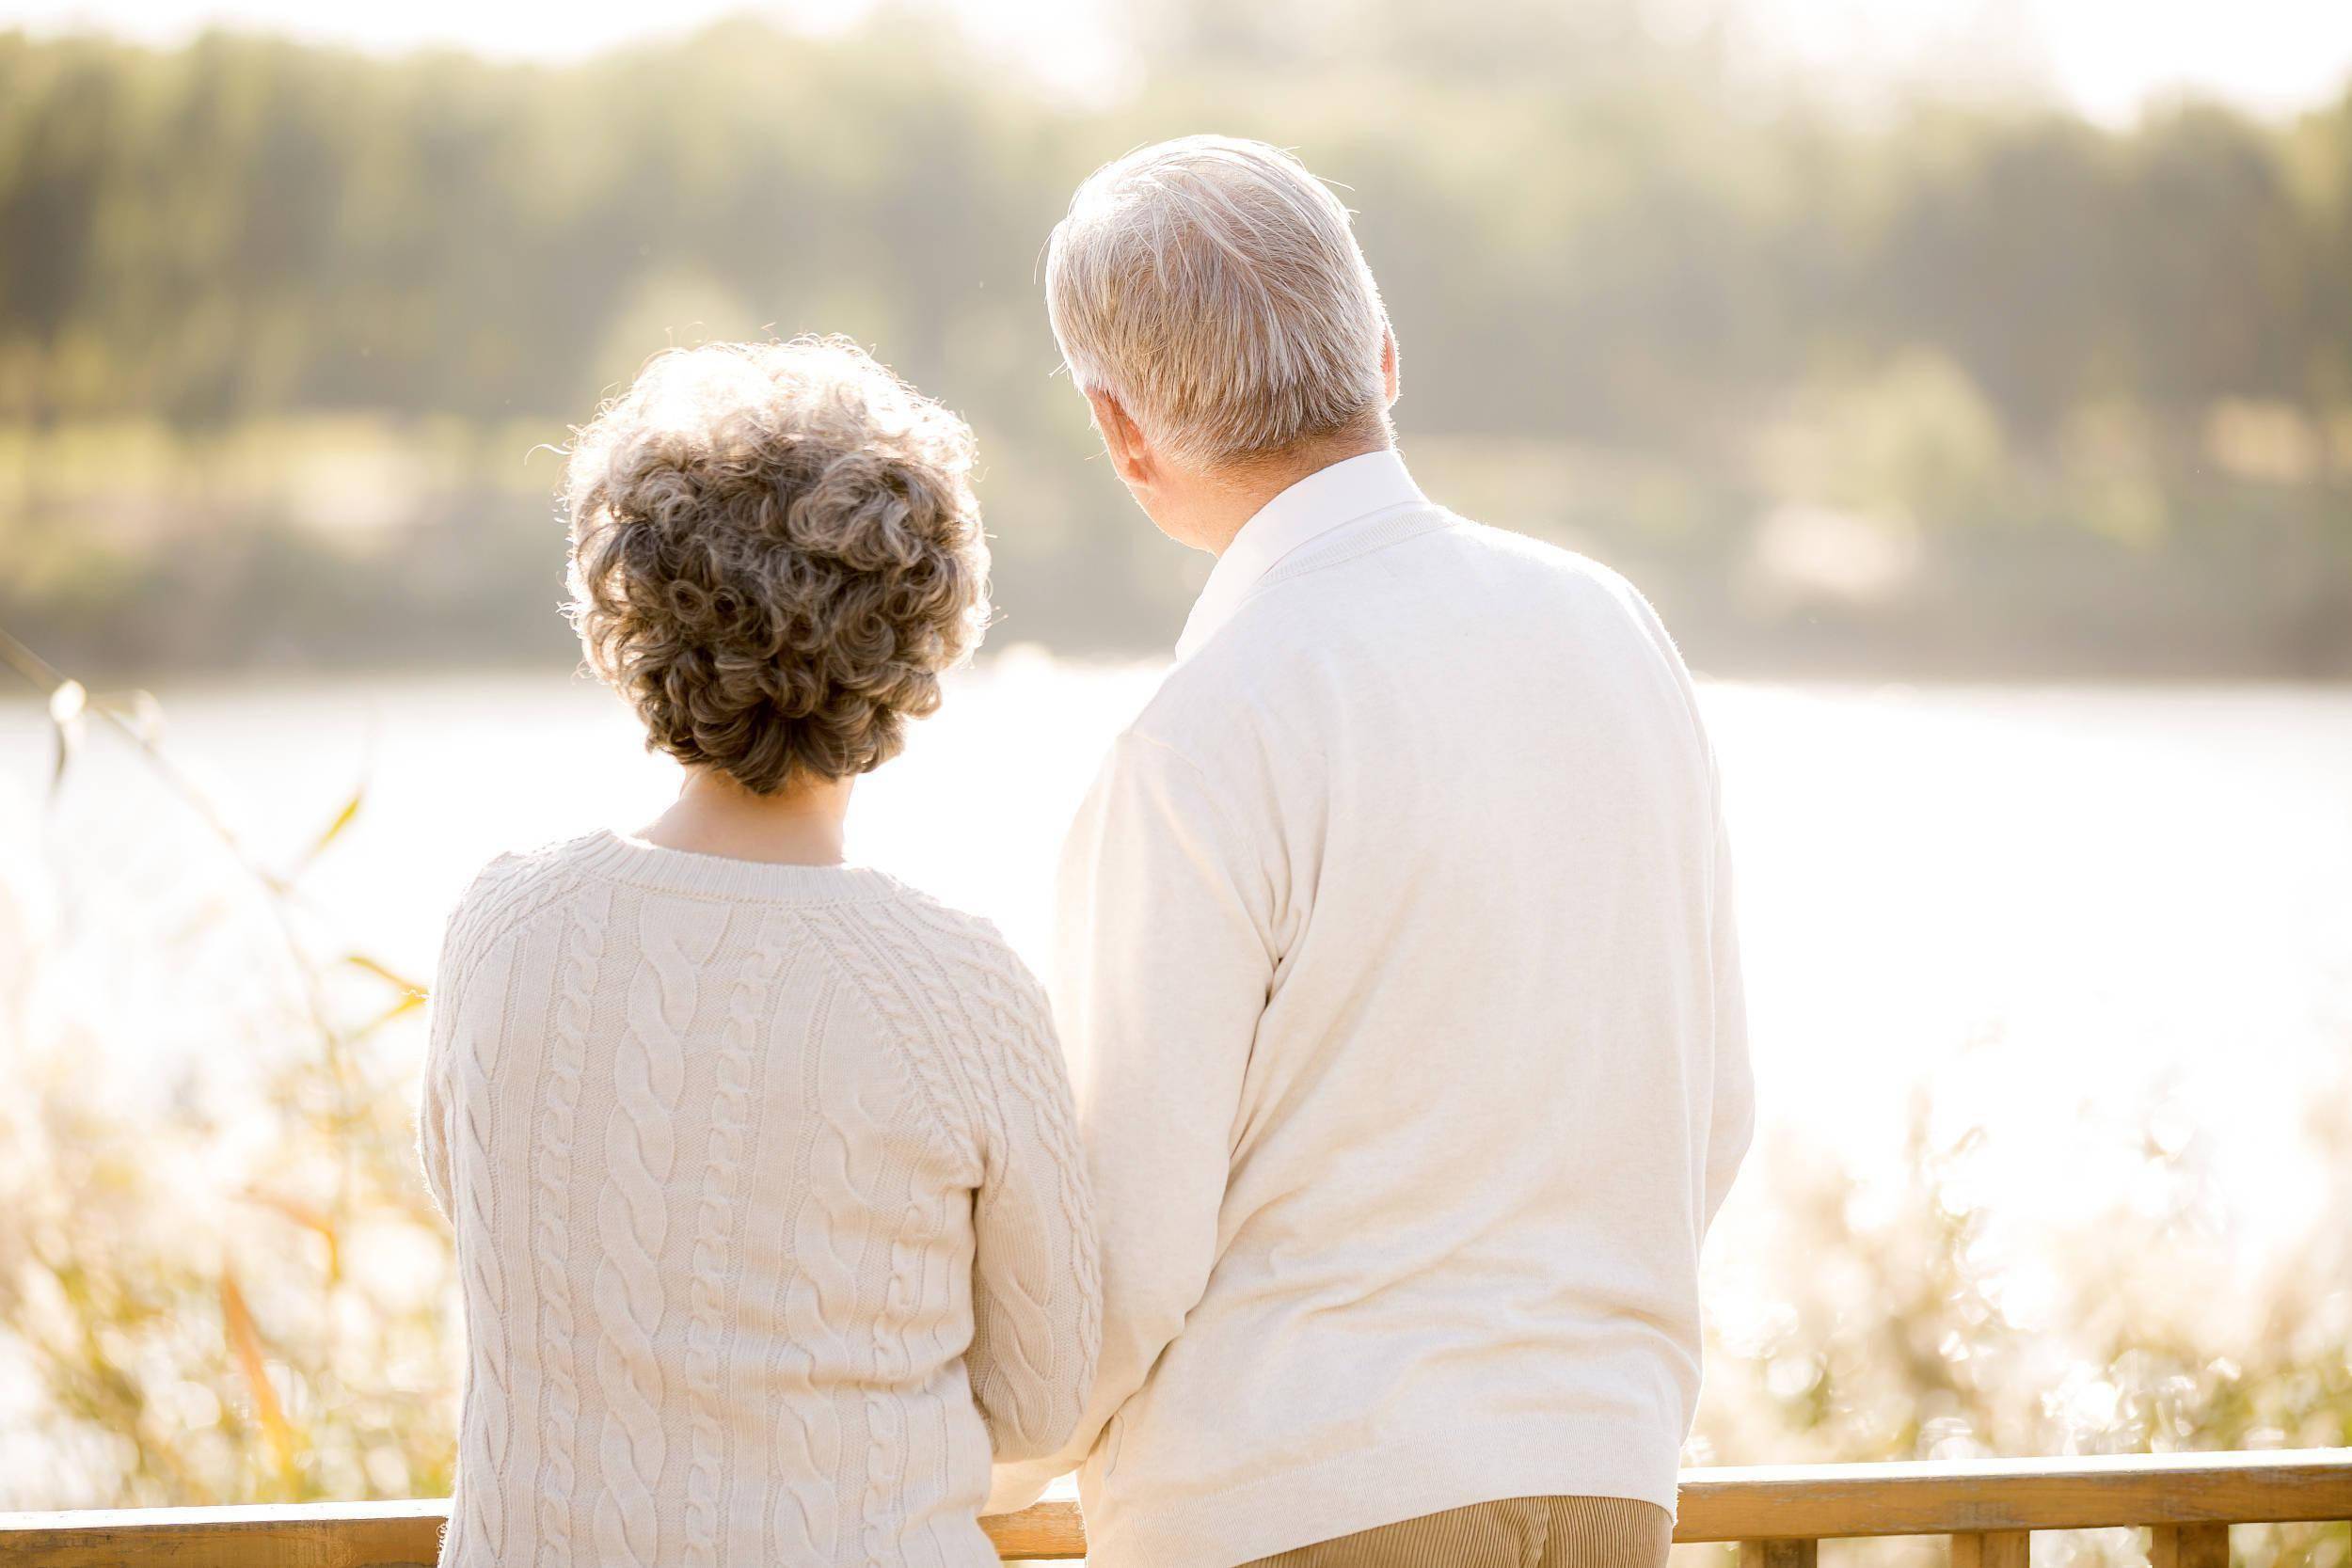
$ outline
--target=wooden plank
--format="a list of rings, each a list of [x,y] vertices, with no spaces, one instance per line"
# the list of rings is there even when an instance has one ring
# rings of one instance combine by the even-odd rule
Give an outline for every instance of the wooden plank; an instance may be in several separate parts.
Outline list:
[[[1683,1473],[1676,1541],[1714,1542],[1772,1538],[1805,1539],[2169,1525],[2352,1519],[2352,1449],[2215,1453],[1688,1470]]]
[[[445,1500],[371,1504],[102,1511],[0,1515],[0,1560],[10,1568],[116,1568],[130,1561],[167,1561],[183,1568],[432,1568],[448,1513]],[[1009,1516],[985,1518],[981,1523],[1005,1561],[1083,1558],[1085,1535],[1076,1503],[1054,1500]]]
[[[2030,1535],[2022,1531],[1959,1533],[1952,1538],[1950,1559],[1951,1568],[2028,1568]]]
[[[1740,1568],[1818,1568],[1818,1542],[1810,1540],[1745,1540],[1740,1544]]]
[[[2229,1528],[2225,1523],[2185,1526],[2159,1526],[2151,1529],[2150,1559],[2151,1568],[2229,1568]]]
[[[445,1500],[391,1503],[103,1511],[54,1513],[0,1514],[0,1561],[11,1568],[120,1568],[132,1563],[168,1562],[172,1568],[433,1568],[448,1513]]]
[[[2001,1535],[2041,1529],[2153,1526],[2159,1568],[2227,1568],[2227,1526],[2233,1523],[2352,1520],[2352,1449],[2244,1453],[1694,1470],[1683,1473],[1677,1541],[1737,1542],[1779,1553],[1782,1544],[1804,1554],[1820,1539],[1899,1534]],[[119,1568],[124,1563],[170,1561],[176,1568],[397,1568],[433,1562],[446,1503],[412,1502],[0,1515],[0,1562],[10,1568]],[[1060,1500],[983,1524],[1006,1559],[1027,1560],[1083,1556],[1084,1528],[1075,1504]]]
[[[1079,1506],[1071,1500],[1043,1501],[1017,1514],[985,1517],[980,1521],[1003,1560],[1031,1560],[1084,1558],[1087,1549]]]

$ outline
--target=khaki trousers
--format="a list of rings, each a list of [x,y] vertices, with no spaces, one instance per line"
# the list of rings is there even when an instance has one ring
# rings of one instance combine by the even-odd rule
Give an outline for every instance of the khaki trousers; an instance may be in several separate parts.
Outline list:
[[[1663,1568],[1671,1540],[1672,1517],[1656,1505],[1637,1500],[1598,1497],[1534,1497],[1475,1504],[1359,1532],[1264,1558],[1241,1568]]]

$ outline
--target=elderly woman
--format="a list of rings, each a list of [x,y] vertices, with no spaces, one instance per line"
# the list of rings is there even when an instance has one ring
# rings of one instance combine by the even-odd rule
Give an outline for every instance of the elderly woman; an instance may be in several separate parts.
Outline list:
[[[997,1460],[1048,1453],[1074,1425],[1097,1354],[1099,1281],[1066,1079],[1039,988],[992,927],[842,858],[842,824],[853,780],[894,756],[984,622],[986,553],[969,478],[969,429],[844,341],[803,341],[667,353],[578,436],[568,468],[575,621],[590,662],[685,770],[677,803],[637,834],[605,832],[491,863],[451,918],[434,1003],[420,1141],[430,1187],[455,1229],[469,1349],[457,1481],[443,1564],[993,1564],[977,1518]]]

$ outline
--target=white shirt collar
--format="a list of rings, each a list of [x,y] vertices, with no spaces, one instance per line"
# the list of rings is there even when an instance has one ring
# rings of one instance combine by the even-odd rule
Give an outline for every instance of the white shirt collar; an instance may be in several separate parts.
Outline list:
[[[1391,449],[1343,459],[1305,477],[1276,495],[1246,522],[1227,549],[1219,557],[1191,611],[1175,649],[1180,659],[1190,656],[1231,619],[1242,602],[1271,569],[1300,547],[1338,528],[1378,513],[1426,501],[1397,452]]]

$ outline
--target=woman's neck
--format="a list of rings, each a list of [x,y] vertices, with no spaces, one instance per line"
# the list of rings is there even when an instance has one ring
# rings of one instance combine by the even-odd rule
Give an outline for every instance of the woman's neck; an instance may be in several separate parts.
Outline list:
[[[844,862],[844,822],[854,779],[796,783],[771,795],[755,795],[725,773],[707,768],[688,768],[677,800],[639,835],[646,842],[663,847],[738,860],[781,864],[836,865]]]

